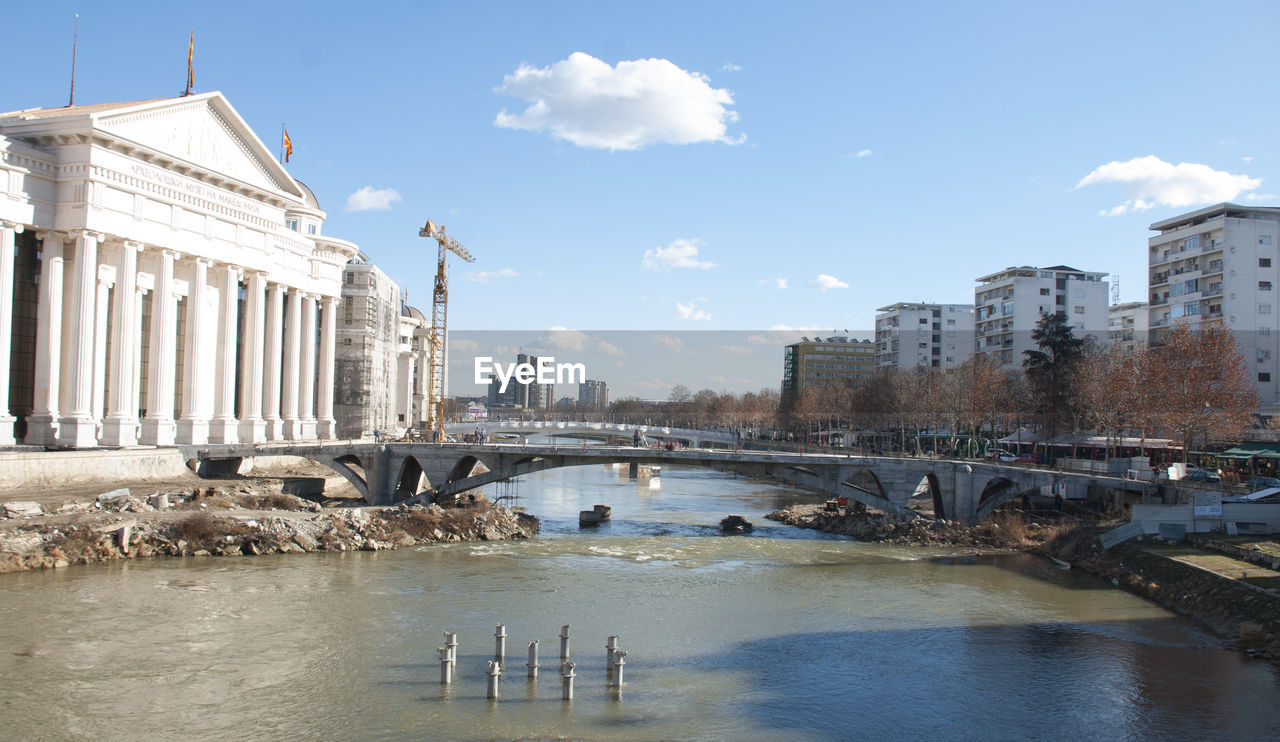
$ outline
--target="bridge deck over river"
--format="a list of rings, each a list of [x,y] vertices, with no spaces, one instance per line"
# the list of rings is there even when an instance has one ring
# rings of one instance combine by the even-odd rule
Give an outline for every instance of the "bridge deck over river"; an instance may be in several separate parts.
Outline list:
[[[776,481],[831,497],[841,496],[908,519],[918,515],[906,506],[915,495],[931,497],[936,517],[977,523],[1006,501],[1027,494],[1039,494],[1066,483],[1146,493],[1152,484],[1108,476],[963,460],[701,449],[670,450],[626,447],[516,444],[376,443],[365,441],[336,441],[314,443],[182,446],[183,456],[204,461],[282,455],[303,457],[328,466],[346,477],[370,504],[392,504],[411,499],[446,499],[483,485],[557,467],[613,463],[700,466]]]

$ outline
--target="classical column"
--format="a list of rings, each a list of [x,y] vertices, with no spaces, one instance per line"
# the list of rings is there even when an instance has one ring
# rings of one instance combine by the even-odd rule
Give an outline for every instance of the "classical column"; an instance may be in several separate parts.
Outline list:
[[[419,346],[423,349],[418,352],[418,358],[416,366],[417,374],[416,382],[419,392],[420,402],[418,410],[418,422],[420,428],[425,429],[428,419],[430,392],[430,376],[429,353],[430,330],[423,338]]]
[[[75,239],[73,274],[69,285],[71,289],[69,316],[64,318],[67,336],[66,351],[62,364],[66,394],[62,400],[59,418],[58,445],[76,448],[93,447],[97,445],[97,420],[92,416],[95,314],[98,271],[97,253],[102,234],[80,229],[72,235]]]
[[[316,296],[311,294],[305,294],[302,299],[300,386],[300,405],[299,416],[302,428],[301,435],[302,439],[315,439],[317,426],[315,415],[314,402],[316,383]]]
[[[216,356],[213,360],[216,367],[214,390],[214,417],[210,425],[209,440],[214,443],[239,443],[238,423],[235,414],[236,367],[239,300],[239,280],[237,267],[233,265],[222,265],[217,268],[220,317],[218,324]]]
[[[176,340],[177,302],[174,293],[174,264],[177,254],[170,250],[162,250],[158,258],[159,263],[152,303],[146,414],[142,421],[141,443],[168,447],[176,442],[176,427],[173,407],[176,378]]]
[[[321,333],[318,378],[319,389],[318,394],[318,413],[317,436],[322,439],[331,440],[336,437],[336,422],[334,416],[334,389],[335,367],[336,317],[338,301],[337,297],[324,297],[321,321]]]
[[[50,232],[38,235],[42,240],[42,254],[37,311],[36,358],[34,385],[33,412],[27,419],[26,444],[49,445],[56,442],[58,423],[62,310],[63,260],[64,239],[61,235]]]
[[[284,439],[295,440],[301,438],[301,429],[298,399],[301,344],[301,293],[296,289],[290,289],[286,300],[287,306],[287,322],[285,326],[284,363],[282,387],[282,414],[284,422]]]
[[[209,328],[208,309],[205,304],[208,269],[212,262],[202,258],[196,258],[191,268],[188,294],[184,351],[183,407],[181,416],[177,424],[177,440],[182,443],[199,444],[207,443],[209,439],[211,404],[208,372],[216,352],[213,335]]]
[[[137,444],[137,400],[138,348],[141,338],[137,278],[137,256],[142,247],[139,242],[126,241],[121,247],[117,267],[110,365],[110,388],[107,397],[107,413],[103,421],[101,444],[114,446],[131,446]]]
[[[266,436],[268,440],[283,440],[283,421],[281,417],[281,361],[284,287],[277,283],[273,283],[268,287],[264,382],[264,416],[266,423]]]
[[[115,282],[114,271],[110,266],[101,265],[98,273],[95,316],[95,336],[92,408],[92,416],[97,420],[102,420],[105,414],[105,402],[107,371],[107,352],[109,327],[107,323],[111,290]]]
[[[23,226],[12,222],[0,221],[0,445],[11,445],[15,443],[14,432],[14,424],[17,420],[10,413],[9,385],[10,377],[14,263],[15,255],[15,235],[23,231]]]
[[[240,440],[244,443],[265,443],[265,422],[262,417],[263,368],[264,354],[266,273],[250,270],[247,277],[247,294],[244,336],[244,356],[242,366]]]

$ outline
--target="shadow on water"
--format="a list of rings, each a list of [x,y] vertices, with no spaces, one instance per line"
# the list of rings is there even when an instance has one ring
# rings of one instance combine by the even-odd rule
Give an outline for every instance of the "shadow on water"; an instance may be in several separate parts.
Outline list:
[[[1177,633],[1178,618],[1083,624],[1063,623],[993,625],[903,630],[785,635],[736,644],[731,651],[691,658],[682,665],[701,673],[730,673],[744,676],[744,692],[732,711],[764,729],[822,739],[1217,739],[1274,738],[1280,719],[1273,700],[1280,689],[1280,671],[1221,646],[1208,647],[1151,642],[1150,637]]]

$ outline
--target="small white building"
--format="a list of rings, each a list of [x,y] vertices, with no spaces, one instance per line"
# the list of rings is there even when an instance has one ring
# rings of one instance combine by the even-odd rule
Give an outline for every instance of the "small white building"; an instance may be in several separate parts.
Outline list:
[[[333,406],[335,334],[343,265],[359,252],[354,244],[322,234],[325,215],[311,192],[293,178],[219,92],[173,98],[0,113],[0,445],[15,441],[76,447],[255,442],[335,437]]]
[[[1032,333],[1043,314],[1057,313],[1066,317],[1078,338],[1093,337],[1100,345],[1106,342],[1108,331],[1109,283],[1103,280],[1107,273],[1089,272],[1061,265],[1046,268],[1012,267],[977,279],[978,285],[975,289],[975,353],[994,356],[1007,369],[1021,369],[1025,351],[1037,349]]]
[[[896,368],[906,370],[922,367],[946,371],[956,368],[972,357],[974,345],[974,306],[967,304],[941,304],[900,302],[878,309],[875,321],[875,368]]]

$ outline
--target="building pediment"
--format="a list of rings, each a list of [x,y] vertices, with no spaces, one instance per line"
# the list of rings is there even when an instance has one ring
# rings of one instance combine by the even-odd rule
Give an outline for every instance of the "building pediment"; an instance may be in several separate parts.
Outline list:
[[[296,197],[302,196],[302,191],[220,93],[211,93],[149,103],[130,110],[116,110],[96,115],[95,130],[136,145],[143,149],[169,156],[223,177],[229,177],[251,186],[270,191],[283,192]]]

